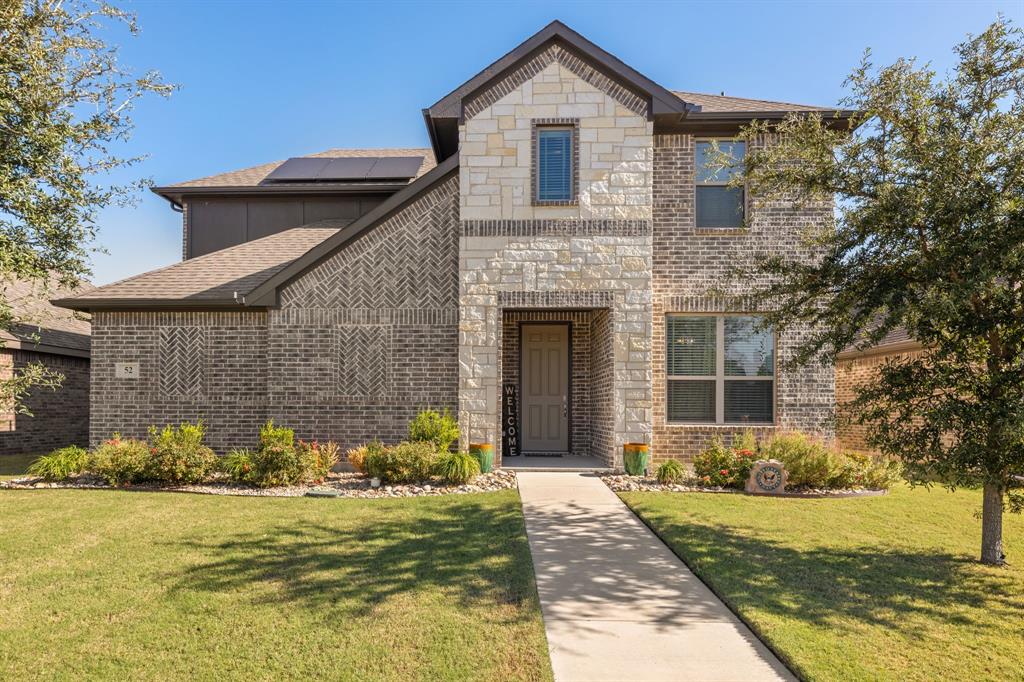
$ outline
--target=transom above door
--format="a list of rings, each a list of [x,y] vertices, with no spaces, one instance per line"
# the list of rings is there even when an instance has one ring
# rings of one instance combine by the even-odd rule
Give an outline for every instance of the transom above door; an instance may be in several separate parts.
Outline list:
[[[549,323],[545,324],[522,324],[521,329],[521,353],[520,362],[522,451],[530,453],[564,454],[569,451],[569,429],[571,408],[570,385],[570,325],[566,323]]]

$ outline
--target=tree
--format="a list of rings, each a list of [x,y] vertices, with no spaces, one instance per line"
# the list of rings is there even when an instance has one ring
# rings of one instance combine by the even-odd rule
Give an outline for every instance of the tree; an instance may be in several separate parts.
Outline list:
[[[5,294],[3,284],[17,280],[35,283],[43,296],[51,285],[75,289],[89,273],[88,260],[96,234],[96,216],[104,206],[131,204],[142,181],[121,186],[102,182],[110,171],[137,163],[142,158],[120,158],[110,148],[128,139],[134,127],[130,115],[135,103],[148,92],[167,96],[175,88],[162,82],[156,71],[137,77],[119,65],[117,48],[105,42],[102,36],[118,24],[134,35],[138,32],[135,16],[106,3],[81,0],[0,0],[0,330],[20,323]],[[32,385],[53,385],[60,377],[37,363],[0,382],[0,411],[23,408],[22,399]]]
[[[765,321],[780,330],[808,324],[815,330],[800,341],[791,364],[833,360],[847,346],[867,347],[901,324],[925,347],[920,357],[899,359],[883,365],[878,380],[860,388],[847,408],[851,419],[867,426],[871,445],[904,461],[910,482],[983,488],[981,561],[991,564],[1004,563],[1001,526],[1004,507],[1020,512],[1023,502],[1018,476],[1024,474],[1024,90],[1024,44],[1020,30],[1001,17],[986,30],[955,47],[958,64],[944,77],[908,58],[877,70],[866,57],[845,83],[849,93],[842,105],[857,112],[849,125],[814,115],[792,115],[776,125],[757,120],[742,132],[748,147],[743,177],[753,196],[807,202],[835,196],[834,222],[814,226],[805,237],[823,257],[811,260],[785,255],[761,256],[739,276],[765,282],[756,298],[775,307]]]

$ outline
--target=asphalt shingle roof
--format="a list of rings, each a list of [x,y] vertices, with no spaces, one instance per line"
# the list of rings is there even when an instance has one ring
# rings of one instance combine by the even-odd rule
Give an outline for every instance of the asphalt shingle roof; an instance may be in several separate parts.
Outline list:
[[[60,302],[71,306],[86,308],[98,301],[138,302],[167,301],[230,304],[235,301],[235,295],[244,296],[295,259],[352,221],[348,219],[333,219],[308,224],[148,272],[100,287]]]
[[[274,170],[286,161],[280,160],[251,167],[195,179],[166,186],[167,189],[177,189],[205,187],[242,187],[257,186]],[[432,150],[428,148],[388,148],[386,149],[331,149],[316,153],[305,155],[305,158],[374,158],[424,156],[423,161],[414,179],[424,174],[437,164]]]
[[[71,311],[51,305],[49,298],[72,295],[72,292],[55,286],[43,286],[37,283],[16,280],[0,283],[0,288],[19,322],[6,330],[0,330],[0,341],[9,347],[18,346],[26,350],[45,346],[88,352],[90,348],[90,321],[77,316]],[[92,290],[92,285],[85,283],[76,291],[81,294]]]
[[[769,112],[831,111],[836,107],[827,107],[738,97],[680,91],[671,92],[688,103],[695,104],[702,107],[701,113],[734,113]]]

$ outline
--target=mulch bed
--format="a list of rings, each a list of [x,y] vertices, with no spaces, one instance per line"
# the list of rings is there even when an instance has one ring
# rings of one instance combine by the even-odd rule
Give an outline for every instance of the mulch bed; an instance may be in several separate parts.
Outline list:
[[[369,477],[359,473],[333,472],[321,484],[267,488],[262,488],[225,481],[214,481],[198,484],[177,485],[153,483],[143,483],[117,488],[123,490],[154,492],[178,492],[198,494],[272,497],[299,497],[304,496],[354,498],[396,498],[491,492],[517,487],[514,471],[499,470],[478,476],[473,482],[461,485],[450,485],[434,481],[403,485],[383,485],[373,488]],[[48,482],[40,478],[26,477],[0,482],[0,489],[114,489],[103,480],[89,475],[83,475],[61,482]]]
[[[613,492],[657,492],[747,494],[756,495],[735,488],[709,487],[701,485],[694,480],[678,484],[662,484],[652,477],[631,476],[624,474],[613,474],[600,477]],[[762,497],[815,498],[873,497],[886,494],[887,490],[852,489],[789,488],[784,493],[768,494],[755,494]]]

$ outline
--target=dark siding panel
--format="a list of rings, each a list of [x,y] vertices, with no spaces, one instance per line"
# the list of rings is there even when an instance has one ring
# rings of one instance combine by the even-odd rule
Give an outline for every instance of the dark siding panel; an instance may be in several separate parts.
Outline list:
[[[359,198],[339,198],[337,199],[306,199],[305,204],[305,213],[304,218],[306,223],[335,218],[346,218],[354,220],[369,209],[361,209]]]
[[[247,212],[245,200],[222,199],[200,200],[189,201],[189,257],[195,257],[241,243],[245,240]]]
[[[258,239],[303,224],[303,202],[299,200],[267,200],[261,201],[249,200],[248,207],[247,241]]]

